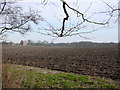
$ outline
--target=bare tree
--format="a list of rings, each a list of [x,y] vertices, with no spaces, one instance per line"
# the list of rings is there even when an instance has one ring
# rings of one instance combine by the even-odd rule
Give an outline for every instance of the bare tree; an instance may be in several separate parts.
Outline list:
[[[62,4],[62,8],[65,15],[65,18],[64,16],[61,24],[61,27],[59,28],[56,27],[47,21],[46,22],[49,26],[50,28],[43,27],[39,29],[42,30],[43,28],[43,30],[48,32],[46,33],[42,32],[44,33],[41,34],[48,35],[55,37],[64,37],[76,35],[79,35],[81,37],[86,38],[88,37],[83,37],[82,34],[89,33],[91,33],[105,27],[105,26],[109,25],[110,20],[116,15],[116,19],[117,21],[120,15],[116,14],[117,13],[119,12],[116,12],[120,10],[120,9],[110,5],[109,3],[102,1],[100,2],[103,2],[107,7],[108,5],[108,10],[99,12],[99,14],[106,13],[104,14],[108,14],[108,18],[107,20],[103,22],[104,21],[99,22],[94,20],[91,20],[89,16],[89,18],[85,16],[85,13],[90,9],[91,5],[91,3],[87,10],[83,13],[83,12],[70,5],[64,0],[57,0],[60,1]],[[66,24],[69,20],[71,16],[69,13],[70,10],[73,11],[76,16],[79,20],[79,22],[74,23],[74,25],[68,27]],[[92,31],[83,32],[80,32],[80,30],[84,28],[85,27],[87,27],[83,25],[86,23],[96,25],[100,26],[101,27],[94,29],[94,27]],[[48,0],[44,0],[43,2],[46,6],[48,1]],[[95,14],[94,12],[93,16]]]
[[[42,20],[42,18],[37,11],[35,11],[31,9],[30,8],[29,12],[24,12],[22,8],[22,7],[19,6],[15,4],[16,2],[17,1],[13,1],[3,0],[4,1],[0,1],[0,35],[2,35],[6,32],[12,31],[21,33],[22,34],[23,34],[29,30],[30,30],[31,27],[30,26],[29,22],[34,22],[32,23],[38,24],[38,22]]]
[[[110,9],[104,12],[100,12],[100,13],[104,13],[109,14],[107,20],[103,22],[103,21],[100,22],[92,20],[91,17],[86,17],[85,14],[90,8],[91,7],[91,3],[90,5],[85,12],[83,12],[76,8],[70,5],[64,0],[57,0],[60,1],[62,3],[62,7],[65,18],[64,16],[61,23],[61,27],[57,27],[48,22],[48,21],[44,19],[44,23],[45,21],[49,27],[48,29],[46,26],[41,25],[41,27],[39,27],[39,30],[43,30],[43,32],[39,31],[41,34],[48,35],[55,37],[65,37],[69,36],[78,35],[81,37],[85,38],[87,37],[83,37],[82,34],[89,33],[91,33],[100,29],[104,27],[109,24],[110,20],[114,17],[114,13],[117,13],[115,12],[120,10],[120,9],[110,5],[109,3],[102,1]],[[30,12],[24,13],[21,7],[15,5],[14,2],[4,0],[0,2],[0,35],[1,35],[6,32],[11,31],[20,32],[22,34],[30,30],[31,25],[28,23],[32,21],[33,22],[37,25],[40,20],[43,20],[39,14],[39,13],[35,11],[30,9],[29,11]],[[79,20],[69,26],[67,26],[68,21],[70,21],[71,15],[69,14],[69,10],[70,11],[74,12],[74,14]],[[92,31],[80,32],[80,30],[86,27],[87,27],[86,22],[89,26],[89,24],[101,26],[98,28],[94,29],[94,26]],[[44,0],[40,3],[46,5],[50,1],[48,0]],[[117,19],[118,19],[120,15],[116,15],[118,16]],[[77,0],[76,4],[79,1]],[[93,16],[95,14],[94,12]]]

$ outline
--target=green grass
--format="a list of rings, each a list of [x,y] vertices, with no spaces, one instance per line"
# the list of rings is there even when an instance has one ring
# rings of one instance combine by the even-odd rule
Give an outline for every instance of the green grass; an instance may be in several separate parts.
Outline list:
[[[11,77],[8,79],[12,80],[13,83],[16,83],[19,84],[20,89],[21,88],[118,88],[118,86],[111,82],[112,81],[104,78],[102,78],[94,77],[94,80],[91,76],[81,75],[76,75],[71,73],[67,73],[61,72],[63,73],[58,73],[52,74],[39,72],[33,69],[32,70],[30,69],[24,69],[27,68],[22,66],[19,66],[15,67],[10,67],[8,68],[8,72],[10,73],[9,77]],[[15,85],[17,84],[14,84],[14,86]],[[5,82],[4,83],[5,85]]]

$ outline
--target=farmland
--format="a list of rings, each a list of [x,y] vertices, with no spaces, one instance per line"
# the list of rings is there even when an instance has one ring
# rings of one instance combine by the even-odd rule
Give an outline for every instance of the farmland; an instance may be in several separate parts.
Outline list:
[[[70,72],[82,75],[84,75],[99,76],[113,79],[114,80],[119,80],[120,78],[120,62],[118,59],[118,49],[115,47],[111,48],[107,47],[109,48],[91,48],[67,47],[51,47],[27,46],[3,46],[2,50],[3,55],[2,62],[4,63],[8,63],[22,65],[32,66],[36,67],[45,68],[53,70],[63,71],[66,72]]]

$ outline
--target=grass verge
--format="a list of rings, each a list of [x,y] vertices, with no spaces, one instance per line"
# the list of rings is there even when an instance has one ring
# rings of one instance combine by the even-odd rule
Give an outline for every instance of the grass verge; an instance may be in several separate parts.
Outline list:
[[[78,75],[70,73],[67,73],[55,71],[45,69],[41,69],[32,67],[19,65],[7,64],[3,64],[3,88],[120,88],[120,87],[115,84],[113,80],[99,77],[95,77],[83,75]]]

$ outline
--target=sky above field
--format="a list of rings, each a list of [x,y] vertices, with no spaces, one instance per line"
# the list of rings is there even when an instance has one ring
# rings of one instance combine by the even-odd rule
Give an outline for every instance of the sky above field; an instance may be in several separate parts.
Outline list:
[[[88,38],[90,39],[81,38],[83,37],[77,36],[63,37],[61,38],[48,36],[40,34],[38,28],[40,28],[40,27],[39,23],[37,26],[33,24],[31,24],[32,26],[32,31],[30,32],[28,32],[24,35],[22,35],[18,33],[9,33],[8,32],[7,37],[4,38],[8,41],[19,42],[22,40],[31,40],[37,42],[38,40],[41,41],[45,41],[58,43],[69,42],[89,41],[96,42],[118,42],[118,23],[116,23],[116,18],[112,18],[114,19],[111,19],[109,26],[107,26],[99,30],[92,33],[84,34],[83,36]],[[61,27],[61,25],[60,21],[62,21],[64,16],[65,16],[63,11],[62,8],[62,4],[60,1],[56,0],[48,0],[47,5],[41,5],[41,4],[40,0],[26,0],[18,2],[18,5],[22,6],[24,10],[25,11],[26,11],[30,8],[37,10],[41,12],[41,16],[50,23],[54,25],[56,27]],[[89,7],[91,5],[90,9],[87,11],[86,16],[87,17],[91,16],[94,12],[98,13],[89,19],[100,22],[104,21],[108,19],[108,15],[99,13],[102,11],[106,11],[108,8],[104,3],[99,0],[81,0],[78,2],[76,2],[80,0],[76,0],[75,1],[74,3],[73,0],[67,0],[65,1],[69,3],[68,4],[75,8],[80,8],[77,10],[80,10],[82,12],[86,11]],[[69,14],[71,15],[71,23],[78,21],[78,18],[73,17],[75,16],[74,12],[73,12],[69,10]],[[109,1],[111,6],[114,6],[115,4],[116,8],[118,4],[118,0],[103,0],[107,2]],[[81,31],[89,31],[93,30],[93,28],[92,26],[88,26],[88,27],[82,29]],[[95,29],[100,28],[99,26],[95,25],[94,27]],[[41,22],[40,22],[44,27],[49,27],[47,26]]]

